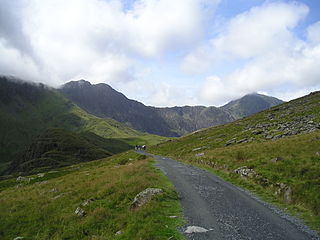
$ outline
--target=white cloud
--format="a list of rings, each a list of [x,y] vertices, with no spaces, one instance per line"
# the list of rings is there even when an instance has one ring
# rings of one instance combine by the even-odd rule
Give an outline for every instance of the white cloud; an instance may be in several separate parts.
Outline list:
[[[129,81],[134,78],[134,59],[149,57],[158,57],[170,51],[190,46],[203,36],[203,23],[207,16],[207,8],[214,9],[219,0],[198,0],[138,0],[134,2],[132,9],[124,10],[122,2],[118,0],[103,1],[99,0],[20,0],[13,4],[11,0],[3,0],[1,5],[6,7],[1,9],[6,12],[6,16],[9,20],[1,24],[0,38],[7,44],[0,45],[2,53],[7,53],[8,48],[13,48],[28,55],[37,71],[32,70],[34,79],[45,81],[58,85],[70,79],[89,77],[92,82],[102,81],[106,82]],[[11,74],[24,78],[24,71],[11,69]],[[15,57],[10,64],[15,65],[19,59]],[[34,51],[34,57],[29,53]],[[1,56],[6,59],[6,54]]]
[[[305,92],[316,87],[320,87],[320,68],[318,67],[320,60],[320,44],[318,31],[319,27],[319,23],[314,24],[308,28],[308,40],[304,41],[298,38],[294,33],[294,29],[297,25],[308,13],[308,9],[305,5],[297,3],[269,3],[259,7],[255,7],[231,19],[222,32],[215,38],[210,41],[210,51],[206,51],[207,57],[197,60],[200,62],[204,59],[210,59],[211,62],[228,64],[230,62],[239,62],[238,67],[230,72],[222,76],[213,76],[209,77],[205,80],[200,92],[200,98],[210,104],[220,105],[231,99],[237,98],[251,92],[263,91],[280,96],[279,92],[286,92],[289,88],[292,96],[296,96],[298,92]],[[199,49],[187,56],[187,61],[190,56],[198,54]]]

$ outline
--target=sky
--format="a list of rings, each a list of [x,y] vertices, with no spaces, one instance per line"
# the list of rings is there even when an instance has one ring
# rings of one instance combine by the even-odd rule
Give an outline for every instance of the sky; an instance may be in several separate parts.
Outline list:
[[[55,0],[0,0],[0,75],[11,75],[28,81],[41,82],[56,88],[69,81],[84,79],[94,83],[107,83],[130,98],[156,107],[190,105],[221,106],[227,102],[241,97],[246,94],[256,92],[274,96],[287,101],[320,89],[320,0],[290,1],[286,0]]]

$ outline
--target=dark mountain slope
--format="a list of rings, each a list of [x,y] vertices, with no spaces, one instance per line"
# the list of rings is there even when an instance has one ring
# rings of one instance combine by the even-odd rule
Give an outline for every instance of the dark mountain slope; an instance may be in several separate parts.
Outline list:
[[[24,173],[32,171],[41,171],[66,166],[77,163],[99,159],[111,156],[113,154],[106,150],[85,139],[78,134],[64,129],[48,129],[34,140],[23,154],[22,157],[14,159],[10,167],[10,172],[22,172]]]
[[[267,96],[261,94],[253,93],[254,94],[249,94],[239,99],[232,101],[225,105],[220,108],[230,113],[235,119],[238,119],[249,116],[253,114],[267,109],[274,106],[284,103],[283,101],[273,97]]]
[[[123,94],[118,92],[106,84],[102,84],[92,85],[88,82],[84,80],[73,81],[66,84],[61,88],[61,92],[80,107],[90,113],[100,117],[111,118],[126,124],[138,130],[154,134],[169,136],[177,136],[163,119],[159,118],[155,108],[148,107],[139,102],[126,98]]]
[[[115,153],[126,150],[131,146],[140,143],[147,144],[150,142],[154,143],[164,138],[139,132],[130,128],[124,124],[118,122],[112,119],[105,119],[96,117],[87,113],[78,107],[56,90],[49,88],[42,84],[33,84],[24,82],[13,78],[5,77],[0,77],[0,174],[15,160],[22,154],[36,138],[51,128],[59,128],[74,132],[81,135],[86,141],[95,142],[97,146],[110,152]]]

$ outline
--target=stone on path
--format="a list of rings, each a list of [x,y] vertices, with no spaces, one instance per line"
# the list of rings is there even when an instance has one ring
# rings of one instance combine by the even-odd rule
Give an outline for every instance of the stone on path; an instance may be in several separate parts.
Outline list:
[[[211,229],[209,230],[202,227],[196,226],[188,226],[186,230],[185,229],[185,233],[202,233],[207,232],[211,230],[213,229]]]

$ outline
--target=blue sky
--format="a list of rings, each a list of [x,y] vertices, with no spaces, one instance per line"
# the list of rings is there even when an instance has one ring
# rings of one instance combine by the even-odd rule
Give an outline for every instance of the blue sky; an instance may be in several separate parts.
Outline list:
[[[138,0],[55,0],[19,0],[15,1],[3,0],[0,9],[0,74],[11,75],[31,81],[43,82],[52,86],[58,86],[70,80],[85,79],[93,83],[106,82],[129,97],[155,106],[198,105],[213,105],[218,106],[252,92],[260,92],[288,100],[307,94],[320,88],[320,12],[320,1],[316,0],[291,1],[287,0]]]

